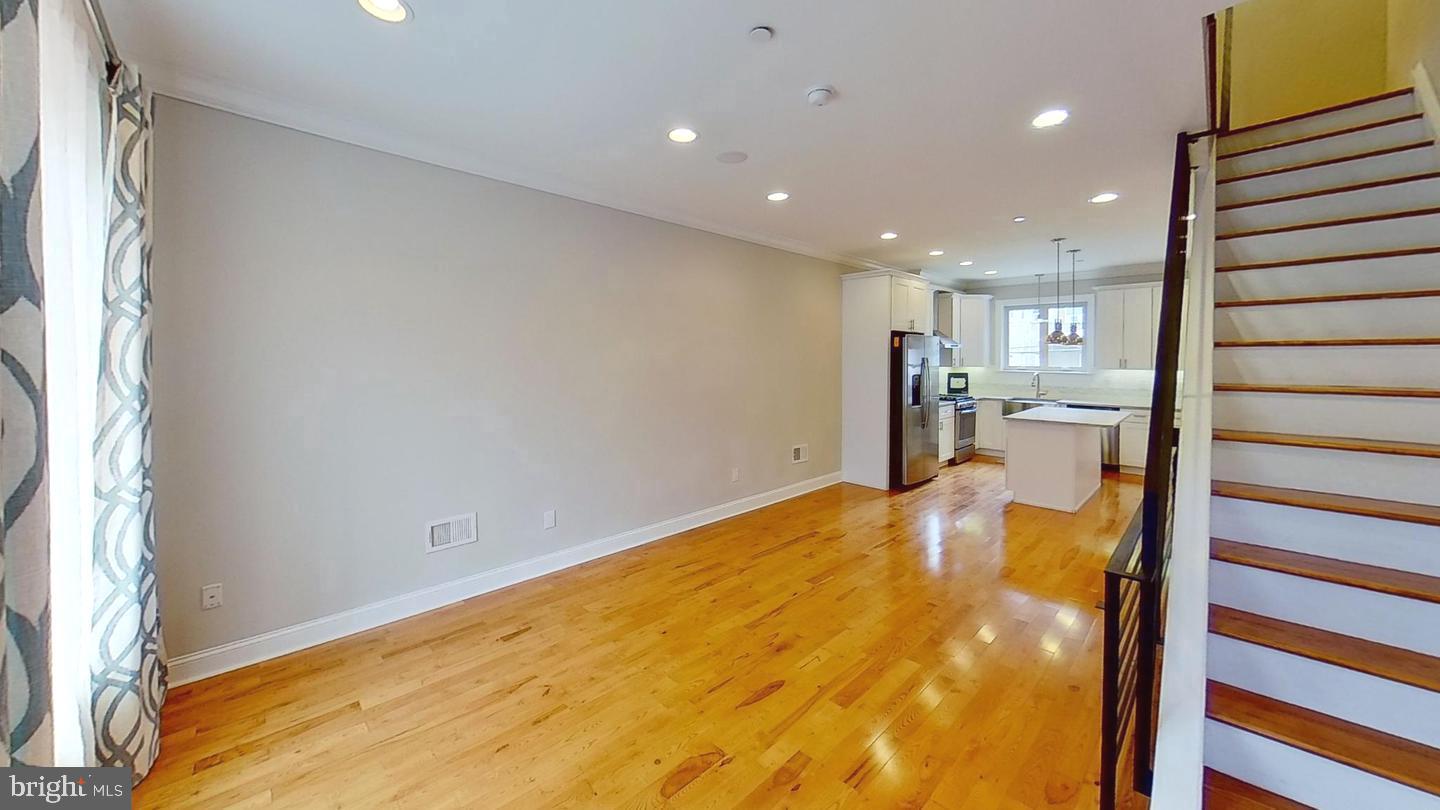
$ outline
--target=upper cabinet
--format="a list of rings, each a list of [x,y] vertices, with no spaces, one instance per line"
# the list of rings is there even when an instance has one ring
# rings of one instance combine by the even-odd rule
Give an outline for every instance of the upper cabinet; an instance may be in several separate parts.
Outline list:
[[[946,350],[942,358],[942,364],[953,366],[985,366],[990,364],[990,348],[992,296],[984,295],[971,295],[943,292],[936,296],[935,314],[936,318],[935,332],[946,336],[960,344],[959,348]]]
[[[895,331],[917,332],[928,334],[932,331],[931,319],[933,314],[930,289],[928,283],[922,279],[891,277],[891,328]]]
[[[1101,369],[1153,369],[1161,289],[1160,284],[1148,284],[1096,289],[1096,317],[1094,330],[1094,366]]]
[[[959,362],[960,366],[990,366],[991,322],[993,296],[985,295],[960,295],[960,327],[957,338],[961,345]]]

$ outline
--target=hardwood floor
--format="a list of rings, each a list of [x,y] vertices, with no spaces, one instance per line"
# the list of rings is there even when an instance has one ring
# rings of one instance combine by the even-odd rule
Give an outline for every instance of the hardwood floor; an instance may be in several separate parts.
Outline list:
[[[938,481],[899,495],[840,485],[525,584],[172,691],[164,711],[161,761],[136,791],[137,807],[768,807],[1088,808],[1097,806],[1101,623],[1097,609],[1104,563],[1140,498],[1140,486],[1107,478],[1096,497],[1076,516],[1003,502],[1004,467],[973,463],[945,469]]]

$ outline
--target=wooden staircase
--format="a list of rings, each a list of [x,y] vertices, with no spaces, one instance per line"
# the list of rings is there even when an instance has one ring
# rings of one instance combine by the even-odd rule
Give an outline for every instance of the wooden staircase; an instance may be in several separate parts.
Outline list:
[[[1212,439],[1211,562],[1205,793],[1208,808],[1440,808],[1440,158],[1433,123],[1422,115],[1412,91],[1405,90],[1226,133],[1219,138],[1217,167],[1214,428]]]

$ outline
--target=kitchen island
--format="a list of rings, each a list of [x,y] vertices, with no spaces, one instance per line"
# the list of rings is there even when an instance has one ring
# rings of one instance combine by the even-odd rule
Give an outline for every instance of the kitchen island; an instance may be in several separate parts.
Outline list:
[[[1046,405],[1006,416],[1006,471],[1007,487],[1012,493],[1014,502],[1072,513],[1079,511],[1101,486],[1101,431],[1118,425],[1129,416],[1122,411],[1084,410]]]

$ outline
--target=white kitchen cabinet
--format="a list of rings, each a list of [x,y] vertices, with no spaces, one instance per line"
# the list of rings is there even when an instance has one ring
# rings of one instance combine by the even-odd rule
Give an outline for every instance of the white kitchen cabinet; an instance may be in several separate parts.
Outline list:
[[[939,422],[939,460],[942,464],[949,461],[954,457],[955,445],[955,421],[953,405],[946,409],[942,410]]]
[[[1161,287],[1157,283],[1097,289],[1093,333],[1095,367],[1105,369],[1153,369]]]
[[[920,279],[893,277],[891,281],[891,328],[896,331],[916,332],[928,334],[932,331],[931,321],[933,316],[930,289],[928,283]]]
[[[1003,417],[1003,400],[982,399],[977,402],[976,427],[976,446],[978,450],[997,452],[1003,452],[1005,447],[1005,425]]]
[[[1127,411],[1131,415],[1120,425],[1119,436],[1119,464],[1123,467],[1129,467],[1143,469],[1146,465],[1149,431],[1149,411]]]
[[[959,308],[960,322],[957,339],[961,345],[959,352],[961,366],[990,366],[991,321],[993,297],[988,295],[961,295]]]

